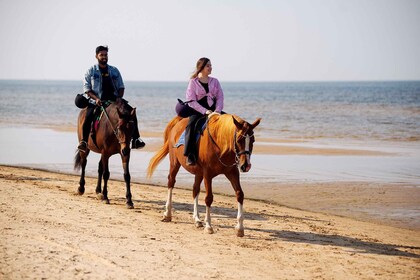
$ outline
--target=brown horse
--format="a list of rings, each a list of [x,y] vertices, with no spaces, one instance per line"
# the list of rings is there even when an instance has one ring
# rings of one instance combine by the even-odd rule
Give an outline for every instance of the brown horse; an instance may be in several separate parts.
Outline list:
[[[102,116],[99,121],[95,134],[96,142],[89,135],[88,144],[88,148],[87,153],[79,151],[76,154],[74,162],[74,168],[78,170],[82,169],[78,190],[78,194],[81,195],[85,192],[85,168],[87,163],[87,159],[90,150],[97,153],[101,154],[101,158],[98,165],[98,177],[96,191],[98,198],[109,204],[107,185],[110,175],[108,162],[110,157],[115,154],[120,154],[122,159],[122,163],[124,171],[124,178],[126,185],[126,198],[127,208],[134,208],[131,196],[130,183],[131,177],[129,171],[130,149],[130,142],[134,127],[135,109],[130,106],[122,99],[117,99],[117,101],[109,105],[106,109],[99,107],[102,111]],[[78,136],[79,142],[82,138],[83,122],[86,115],[86,108],[79,113],[78,124]],[[102,177],[104,181],[103,190],[101,190]]]
[[[211,224],[210,211],[213,200],[212,185],[212,179],[220,174],[224,174],[231,183],[236,195],[238,206],[236,233],[239,237],[244,236],[243,217],[243,206],[244,194],[240,184],[239,173],[239,169],[243,172],[248,172],[251,167],[250,159],[255,139],[253,130],[260,122],[260,118],[251,124],[234,115],[224,114],[211,117],[208,121],[207,126],[197,145],[199,147],[198,157],[196,165],[190,166],[186,165],[186,158],[183,154],[183,148],[175,147],[189,120],[178,117],[173,118],[166,127],[164,134],[164,143],[161,148],[150,161],[148,168],[148,176],[151,177],[156,167],[166,156],[169,152],[170,158],[170,168],[168,178],[168,194],[163,221],[167,222],[171,221],[172,215],[172,192],[176,181],[175,179],[178,171],[181,166],[189,172],[195,175],[195,181],[193,185],[194,210],[193,218],[197,227],[203,226],[198,213],[198,197],[200,190],[200,185],[204,178],[206,193],[205,201],[206,205],[205,230],[208,234],[214,232]]]

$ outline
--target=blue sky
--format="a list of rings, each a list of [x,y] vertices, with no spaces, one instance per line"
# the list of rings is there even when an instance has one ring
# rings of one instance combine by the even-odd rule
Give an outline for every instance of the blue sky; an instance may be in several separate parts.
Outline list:
[[[220,0],[208,1],[196,0],[162,1],[124,0],[118,1],[0,0],[0,79],[80,80],[89,66],[95,63],[94,50],[97,45],[106,44],[110,47],[109,64],[118,66],[125,80],[138,81],[187,81],[199,57],[206,56],[212,60],[214,76],[223,81],[308,81],[363,80],[420,80],[420,1],[410,0],[333,0],[301,0],[293,1],[271,0]]]

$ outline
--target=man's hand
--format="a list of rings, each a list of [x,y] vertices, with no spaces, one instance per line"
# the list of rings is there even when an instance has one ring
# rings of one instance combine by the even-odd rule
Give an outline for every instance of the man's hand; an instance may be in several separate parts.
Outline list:
[[[98,98],[94,101],[96,101],[96,105],[98,106],[102,106],[102,103],[100,99]]]

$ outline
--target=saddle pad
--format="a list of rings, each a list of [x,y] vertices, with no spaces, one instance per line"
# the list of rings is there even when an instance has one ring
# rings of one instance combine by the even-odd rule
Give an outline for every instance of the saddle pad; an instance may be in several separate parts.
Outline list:
[[[95,132],[97,131],[99,127],[99,123],[103,115],[103,111],[101,111],[101,114],[97,116],[94,120],[94,124],[92,128],[94,130],[91,132]]]
[[[92,127],[91,128],[91,133],[96,133],[97,129],[98,131],[100,121],[104,113],[104,111],[99,108],[101,107],[96,107],[94,112],[93,123]],[[102,107],[105,109],[111,104],[114,102],[107,100],[109,101],[103,101],[103,103]]]
[[[184,130],[179,139],[177,143],[176,143],[174,147],[177,148],[183,145],[185,145],[185,130]],[[198,141],[198,138],[197,139]]]

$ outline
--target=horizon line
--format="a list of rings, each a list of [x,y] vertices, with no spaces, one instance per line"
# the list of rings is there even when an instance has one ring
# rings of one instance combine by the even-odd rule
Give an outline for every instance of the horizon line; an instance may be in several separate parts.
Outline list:
[[[347,79],[349,80],[340,80],[335,80],[246,80],[248,81],[242,80],[223,80],[223,83],[301,83],[311,83],[322,82],[320,83],[327,82],[420,82],[420,79],[372,79],[356,80],[358,79],[353,80]],[[79,79],[8,79],[0,78],[0,81],[44,81],[65,82],[79,82]],[[156,82],[169,83],[181,83],[190,81],[188,80],[130,80],[126,80],[123,82],[137,82],[152,83]]]

